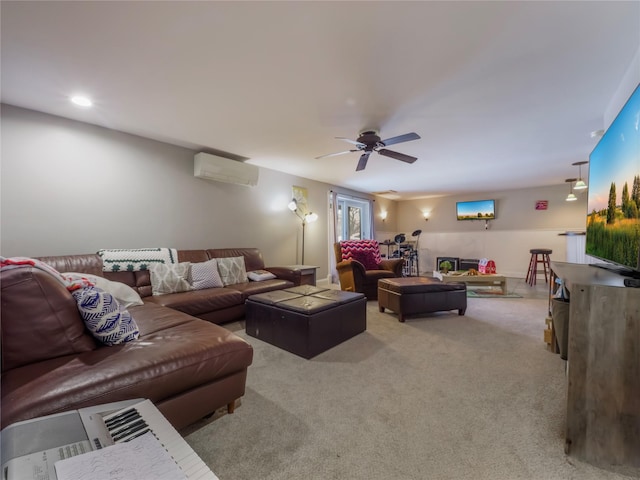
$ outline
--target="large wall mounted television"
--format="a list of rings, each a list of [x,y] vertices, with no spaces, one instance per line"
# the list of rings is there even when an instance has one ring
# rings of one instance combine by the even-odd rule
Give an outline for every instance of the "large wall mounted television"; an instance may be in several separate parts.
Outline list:
[[[457,220],[486,220],[495,219],[495,200],[478,200],[476,201],[462,201],[456,203],[456,210]]]
[[[640,84],[632,94],[591,153],[589,158],[588,197],[586,237],[586,254],[610,263],[595,265],[614,270],[621,274],[637,277],[640,273]]]

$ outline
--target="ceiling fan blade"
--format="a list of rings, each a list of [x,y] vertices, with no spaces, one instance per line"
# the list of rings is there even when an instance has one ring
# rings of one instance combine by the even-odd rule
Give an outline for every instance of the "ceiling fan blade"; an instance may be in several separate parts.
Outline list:
[[[408,141],[413,140],[419,139],[421,138],[417,133],[413,132],[383,140],[382,143],[387,146]]]
[[[366,145],[360,142],[355,141],[347,138],[345,137],[336,137],[334,138],[339,139],[355,145],[359,147],[360,148],[364,148]]]
[[[325,158],[329,157],[336,156],[349,153],[357,152],[360,150],[354,149],[355,150],[350,150],[339,152],[323,155],[314,158],[317,159]]]
[[[418,158],[401,153],[385,149],[381,149],[376,151],[380,154],[408,163],[414,163]]]
[[[365,152],[360,158],[357,166],[356,171],[360,171],[365,169],[367,162],[371,152]]]

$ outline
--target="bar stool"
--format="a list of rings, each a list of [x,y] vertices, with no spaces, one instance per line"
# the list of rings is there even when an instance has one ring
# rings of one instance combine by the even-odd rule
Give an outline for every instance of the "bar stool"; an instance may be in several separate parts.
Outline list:
[[[526,282],[532,286],[536,284],[537,274],[543,272],[538,272],[537,264],[542,263],[543,267],[542,269],[545,276],[545,283],[548,283],[548,274],[550,274],[550,259],[549,255],[552,253],[552,249],[530,249],[531,257],[526,278]]]

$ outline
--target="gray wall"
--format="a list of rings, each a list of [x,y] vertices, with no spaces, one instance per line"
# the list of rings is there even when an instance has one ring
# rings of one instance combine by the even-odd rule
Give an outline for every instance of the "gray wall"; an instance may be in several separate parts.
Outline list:
[[[237,247],[256,247],[262,250],[267,266],[300,263],[301,221],[287,209],[293,185],[309,188],[309,206],[320,215],[320,220],[307,226],[306,235],[305,263],[320,266],[319,277],[326,278],[328,261],[327,234],[327,193],[332,186],[261,168],[258,187],[246,187],[202,180],[193,176],[193,151],[179,147],[87,124],[2,104],[1,210],[0,254],[4,256],[33,256],[90,253],[102,248],[175,247],[181,249]]]

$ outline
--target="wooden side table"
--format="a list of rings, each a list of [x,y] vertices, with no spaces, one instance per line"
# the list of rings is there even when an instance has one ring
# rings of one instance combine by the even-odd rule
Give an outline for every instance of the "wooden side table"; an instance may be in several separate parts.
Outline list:
[[[296,271],[301,271],[301,285],[316,285],[316,271],[319,267],[315,266],[305,265],[286,265],[283,267],[289,268]]]

